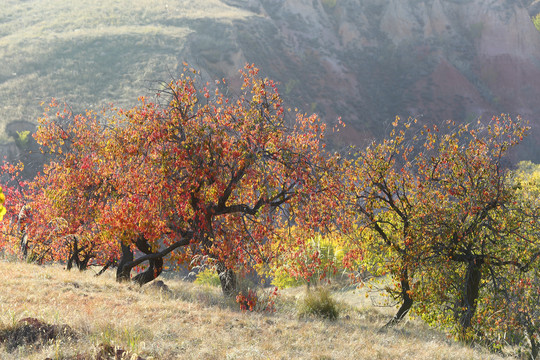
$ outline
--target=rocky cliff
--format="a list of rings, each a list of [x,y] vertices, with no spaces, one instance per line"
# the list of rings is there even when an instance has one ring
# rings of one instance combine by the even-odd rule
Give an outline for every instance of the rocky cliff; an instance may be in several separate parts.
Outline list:
[[[540,11],[538,0],[221,0],[189,1],[146,0],[137,6],[131,6],[128,0],[115,0],[111,2],[83,2],[87,8],[70,10],[94,14],[94,21],[75,21],[72,15],[66,17],[66,2],[51,0],[48,14],[34,13],[27,32],[13,25],[9,33],[5,28],[19,14],[7,7],[7,21],[0,25],[0,57],[7,66],[0,70],[0,97],[7,100],[3,117],[13,120],[29,120],[36,108],[31,102],[49,96],[64,97],[79,107],[111,101],[123,103],[152,88],[149,81],[162,79],[174,74],[185,60],[202,71],[205,76],[237,78],[236,72],[245,62],[255,63],[268,75],[281,83],[281,90],[288,102],[308,112],[317,112],[331,124],[339,115],[349,126],[338,142],[364,143],[385,132],[396,115],[417,117],[424,122],[439,122],[448,119],[470,123],[479,117],[487,121],[492,115],[502,113],[519,114],[530,120],[533,130],[526,147],[521,148],[520,157],[540,161],[540,101],[540,33],[534,26],[530,18]],[[9,39],[18,36],[24,38],[16,43],[18,51],[29,51],[31,45],[38,48],[39,60],[10,61]],[[37,39],[31,30],[37,28],[47,40]],[[40,71],[29,72],[32,66]]]
[[[284,84],[289,95],[309,110],[315,110],[331,121],[339,115],[357,131],[349,132],[347,141],[360,141],[384,131],[395,115],[418,117],[426,122],[439,122],[446,119],[470,122],[479,117],[486,119],[501,112],[521,115],[531,121],[534,133],[521,155],[540,161],[539,149],[535,145],[540,139],[540,34],[533,25],[528,10],[533,13],[537,2],[527,3],[514,0],[306,0],[264,0],[238,1],[228,0],[228,4],[250,10],[256,15],[234,25],[240,58],[259,64]]]

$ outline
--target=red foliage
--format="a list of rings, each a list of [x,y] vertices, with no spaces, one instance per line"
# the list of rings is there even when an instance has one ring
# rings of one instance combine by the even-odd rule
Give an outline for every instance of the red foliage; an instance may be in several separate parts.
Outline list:
[[[188,68],[180,80],[169,83],[167,90],[159,94],[157,103],[141,97],[139,105],[128,110],[107,108],[100,112],[88,111],[84,114],[74,114],[68,107],[53,100],[40,120],[40,127],[35,137],[44,150],[56,156],[30,185],[29,202],[34,212],[34,219],[29,231],[35,248],[46,249],[52,259],[66,259],[66,235],[78,235],[85,248],[95,254],[93,262],[102,264],[119,255],[121,242],[132,247],[142,238],[148,245],[147,254],[163,251],[163,256],[174,251],[171,261],[194,265],[193,261],[207,256],[225,263],[227,268],[244,267],[267,261],[271,255],[268,245],[276,231],[293,222],[307,226],[320,225],[330,217],[320,210],[329,208],[320,205],[323,195],[337,189],[326,174],[338,162],[323,150],[324,125],[317,116],[295,115],[295,119],[289,119],[274,81],[258,76],[258,69],[249,64],[241,73],[243,82],[241,95],[234,99],[227,98],[221,90],[228,85],[219,82],[215,92],[209,92],[206,84],[201,91],[196,88],[196,72]],[[169,96],[169,100],[161,103],[163,96]]]

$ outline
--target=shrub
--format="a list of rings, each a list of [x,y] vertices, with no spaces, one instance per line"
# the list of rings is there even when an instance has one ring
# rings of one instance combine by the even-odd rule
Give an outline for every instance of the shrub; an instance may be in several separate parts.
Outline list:
[[[323,0],[322,2],[323,6],[324,6],[330,9],[334,8],[337,4],[337,0]]]
[[[19,148],[24,149],[27,147],[29,141],[30,135],[29,137],[30,131],[22,131],[20,132],[18,131],[16,132],[18,136],[15,140],[16,144]]]
[[[201,285],[208,285],[217,287],[221,286],[221,283],[218,275],[216,271],[212,266],[211,268],[207,268],[199,272],[196,276],[195,283]]]
[[[276,268],[272,270],[272,277],[271,284],[281,289],[300,286],[306,284],[306,281],[303,279],[298,279],[290,275],[290,274],[286,269],[282,268]]]
[[[342,263],[349,249],[342,246],[343,239],[335,236],[318,234],[310,238],[301,246],[294,244],[297,238],[307,236],[295,228],[292,232],[293,236],[289,239],[283,239],[291,242],[288,246],[295,250],[284,256],[278,253],[276,256],[277,262],[270,265],[270,269],[259,269],[260,273],[264,274],[271,278],[271,284],[281,289],[291,287],[299,286],[305,284],[318,285],[325,281],[329,281],[338,278],[347,272]]]
[[[298,304],[298,313],[300,317],[313,316],[335,321],[339,315],[339,305],[332,297],[330,291],[326,288],[318,288],[314,290],[308,290],[305,296],[300,301]]]
[[[78,335],[67,325],[51,325],[35,318],[28,317],[21,320],[12,326],[0,327],[0,344],[4,344],[8,351],[13,351],[20,346],[29,345],[38,347],[56,339],[62,337],[73,339]]]
[[[539,32],[540,30],[540,14],[535,15],[537,16],[532,17],[532,20],[534,25]]]
[[[256,291],[249,288],[246,290],[242,290],[236,297],[236,301],[239,305],[242,311],[248,311],[272,313],[276,312],[275,305],[275,299],[278,294],[278,287],[270,290],[264,290]]]

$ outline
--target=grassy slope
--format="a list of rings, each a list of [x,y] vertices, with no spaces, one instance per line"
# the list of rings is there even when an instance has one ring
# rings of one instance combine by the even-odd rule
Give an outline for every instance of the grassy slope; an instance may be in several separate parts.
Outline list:
[[[169,80],[184,59],[182,54],[190,35],[194,30],[189,26],[193,20],[210,19],[225,21],[241,18],[250,14],[224,5],[218,0],[192,1],[141,0],[135,2],[128,0],[80,0],[74,1],[52,0],[3,0],[0,19],[0,134],[5,123],[15,120],[33,121],[42,113],[40,103],[54,97],[67,100],[78,110],[111,102],[123,106],[134,104],[138,96],[145,94],[153,94],[158,80]]]
[[[112,272],[96,278],[91,270],[84,273],[63,271],[60,266],[46,266],[0,261],[0,330],[11,326],[24,317],[34,317],[51,324],[68,324],[78,335],[77,340],[59,339],[39,348],[23,346],[9,353],[4,346],[0,346],[0,359],[20,359],[69,358],[82,353],[87,359],[95,356],[103,343],[116,346],[148,359],[400,359],[499,359],[496,355],[465,347],[450,340],[442,334],[415,321],[410,321],[403,326],[384,334],[376,333],[390,313],[370,306],[362,295],[348,292],[335,295],[344,302],[356,305],[346,305],[340,319],[335,322],[312,319],[298,320],[294,306],[294,299],[302,290],[284,291],[280,296],[277,312],[273,314],[241,313],[220,297],[218,289],[200,287],[176,280],[165,280],[173,293],[167,294],[148,286],[141,288],[115,283]]]

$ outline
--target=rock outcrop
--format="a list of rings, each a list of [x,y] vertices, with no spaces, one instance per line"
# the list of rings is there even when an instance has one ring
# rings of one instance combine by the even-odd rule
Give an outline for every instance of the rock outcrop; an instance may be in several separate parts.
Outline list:
[[[235,23],[236,44],[242,53],[242,60],[257,63],[282,83],[287,95],[307,111],[315,110],[330,121],[339,115],[356,130],[348,133],[347,141],[361,142],[384,131],[396,115],[417,117],[426,122],[438,122],[448,119],[470,122],[480,117],[487,121],[494,115],[502,113],[518,114],[530,120],[533,128],[532,137],[522,151],[523,156],[540,162],[540,154],[534,144],[540,140],[540,123],[537,119],[540,114],[540,40],[540,32],[534,27],[529,13],[538,3],[506,0],[390,0],[386,1],[368,0],[250,0],[249,7],[254,14],[251,18]],[[228,0],[228,5],[243,7],[244,1]]]
[[[493,115],[502,113],[519,114],[531,122],[533,133],[519,156],[540,162],[540,120],[540,34],[530,19],[540,11],[540,0],[228,0],[185,1],[173,2],[156,1],[154,8],[129,7],[129,13],[110,13],[108,19],[100,18],[105,3],[76,11],[95,12],[93,23],[98,23],[97,29],[84,28],[84,23],[71,24],[62,13],[71,7],[64,4],[48,13],[55,18],[43,18],[43,23],[62,24],[62,33],[36,38],[30,26],[17,44],[23,54],[39,47],[39,58],[47,60],[40,63],[38,72],[30,72],[38,66],[26,58],[15,62],[7,44],[11,35],[0,38],[0,59],[4,59],[0,75],[0,97],[5,99],[3,121],[36,119],[36,102],[52,97],[66,98],[76,109],[111,101],[124,105],[131,98],[131,103],[156,80],[165,80],[181,70],[184,61],[201,70],[205,77],[238,79],[237,70],[247,62],[257,64],[265,74],[281,83],[280,89],[289,104],[310,112],[317,112],[330,124],[340,117],[351,126],[336,142],[362,144],[386,132],[396,115],[417,117],[424,122],[439,122],[449,119],[468,123],[480,117],[487,122]],[[38,21],[41,13],[32,13],[37,33],[43,28]]]

